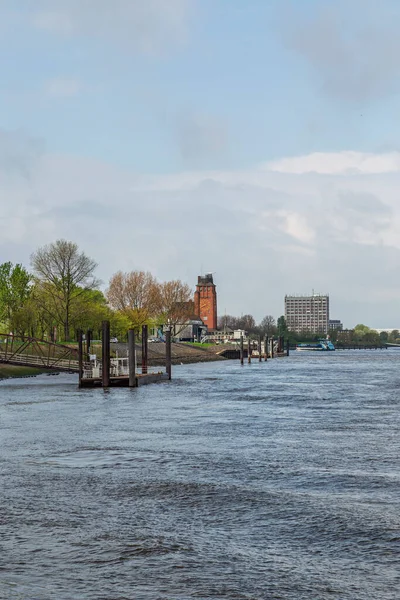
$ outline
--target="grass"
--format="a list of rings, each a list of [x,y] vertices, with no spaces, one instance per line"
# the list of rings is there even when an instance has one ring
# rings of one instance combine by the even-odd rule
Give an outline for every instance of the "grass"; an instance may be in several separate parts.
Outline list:
[[[0,379],[13,378],[35,376],[47,371],[39,369],[28,367],[9,365],[0,365]]]

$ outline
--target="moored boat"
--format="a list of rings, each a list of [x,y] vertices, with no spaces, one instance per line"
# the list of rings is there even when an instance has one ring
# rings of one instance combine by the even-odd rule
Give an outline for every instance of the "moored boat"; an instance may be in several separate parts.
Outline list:
[[[334,351],[335,347],[332,342],[328,339],[322,339],[317,342],[305,343],[300,343],[296,345],[296,350],[303,351]]]

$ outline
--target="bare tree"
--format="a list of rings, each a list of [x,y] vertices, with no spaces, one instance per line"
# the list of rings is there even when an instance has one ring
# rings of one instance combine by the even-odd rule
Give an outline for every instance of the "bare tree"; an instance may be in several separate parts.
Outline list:
[[[270,315],[266,315],[262,320],[259,325],[259,328],[262,334],[270,336],[276,333],[276,323],[274,317]]]
[[[251,333],[256,330],[256,324],[255,320],[253,316],[249,314],[246,314],[237,319],[237,327],[238,329],[242,329],[248,332],[249,333]]]
[[[121,312],[128,317],[132,327],[139,328],[150,319],[156,316],[160,308],[161,301],[160,296],[159,285],[151,273],[142,271],[136,271],[125,273],[120,271],[112,275],[106,295],[109,303],[112,308]]]
[[[69,340],[70,320],[71,314],[78,300],[87,290],[94,289],[100,282],[93,276],[98,263],[79,250],[77,244],[62,239],[40,248],[31,256],[31,263],[38,281],[47,299],[48,310],[57,321],[61,323],[64,329],[65,340]]]
[[[179,280],[171,280],[163,283],[159,285],[160,312],[159,317],[165,325],[168,321],[173,327],[176,336],[184,327],[187,321],[194,313],[193,292],[189,285]]]
[[[238,318],[231,315],[223,315],[225,316],[220,316],[218,319],[218,326],[220,329],[229,328],[233,330],[238,329]]]

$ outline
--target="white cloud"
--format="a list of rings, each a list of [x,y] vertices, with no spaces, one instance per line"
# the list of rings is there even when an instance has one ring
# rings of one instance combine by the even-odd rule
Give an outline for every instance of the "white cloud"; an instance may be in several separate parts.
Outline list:
[[[285,229],[287,234],[291,236],[296,240],[301,242],[305,244],[312,244],[315,239],[315,232],[311,225],[310,220],[298,213],[293,212],[289,212],[283,211],[283,215],[285,219],[286,223]]]
[[[78,95],[81,89],[81,84],[79,80],[74,78],[69,78],[57,77],[59,78],[54,78],[46,82],[44,88],[46,94],[53,97],[74,97]]]
[[[39,29],[55,35],[74,36],[83,36],[91,38],[99,38],[107,42],[138,50],[145,53],[157,53],[169,46],[174,46],[185,41],[187,36],[187,26],[194,4],[194,0],[61,0],[36,0],[32,17],[32,24]]]
[[[332,153],[326,153],[318,152],[307,155],[294,157],[284,158],[279,160],[267,162],[263,167],[267,170],[283,173],[302,174],[308,173],[331,174],[343,174],[348,175],[360,173],[363,174],[380,174],[398,172],[400,171],[400,153],[396,152],[377,154],[347,151]]]
[[[20,133],[0,132],[0,218],[2,225],[0,253],[4,260],[29,262],[29,255],[36,247],[60,237],[74,240],[99,263],[99,276],[106,282],[112,273],[119,269],[148,269],[161,279],[179,277],[193,284],[203,265],[215,272],[221,309],[231,313],[252,312],[258,319],[268,312],[278,316],[283,312],[283,296],[287,291],[328,290],[331,295],[332,315],[343,318],[347,326],[362,321],[378,326],[390,326],[396,319],[400,297],[398,274],[400,267],[400,203],[398,199],[400,173],[351,174],[296,174],[254,169],[245,171],[204,173],[199,171],[168,176],[140,176],[114,166],[94,160],[46,154],[41,145]],[[368,288],[368,304],[361,302]]]

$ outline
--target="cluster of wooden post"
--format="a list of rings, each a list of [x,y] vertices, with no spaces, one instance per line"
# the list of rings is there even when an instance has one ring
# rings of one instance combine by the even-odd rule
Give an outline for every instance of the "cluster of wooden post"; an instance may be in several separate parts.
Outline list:
[[[102,326],[102,387],[110,387],[110,365],[111,361],[110,342],[110,321],[103,321]],[[135,329],[129,329],[128,334],[128,357],[129,387],[137,387],[136,340]],[[78,330],[78,337],[79,375],[79,384],[81,384],[83,373],[84,353],[90,361],[90,356],[91,333],[89,330],[86,335],[86,352],[84,352],[83,335],[82,330]],[[148,375],[148,326],[143,324],[141,341],[142,345],[142,358],[141,369],[142,375]],[[166,356],[166,374],[171,381],[172,371],[171,333],[168,329],[165,334]]]
[[[273,337],[265,336],[264,343],[264,360],[266,361],[270,358],[274,358],[275,352],[275,341]],[[281,354],[285,352],[285,341],[283,336],[278,337],[277,352]],[[242,366],[244,363],[244,339],[241,335],[239,348],[240,350],[240,362]],[[259,336],[258,343],[258,358],[259,362],[262,362],[263,355],[262,354],[262,338],[263,337]],[[247,351],[248,363],[251,364],[252,347],[252,343],[249,338],[247,346]],[[286,353],[289,357],[289,340],[287,340],[286,345]]]

